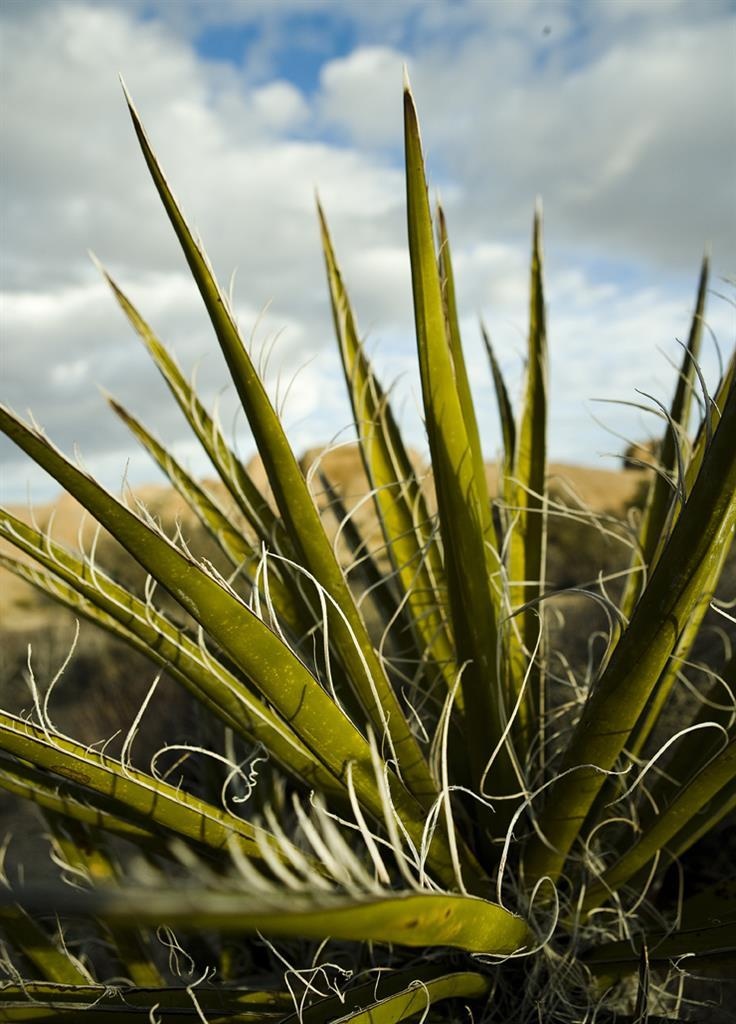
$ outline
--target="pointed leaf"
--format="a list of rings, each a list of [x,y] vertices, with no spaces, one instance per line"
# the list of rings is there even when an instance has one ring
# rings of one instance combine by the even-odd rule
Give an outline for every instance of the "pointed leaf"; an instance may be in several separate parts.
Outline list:
[[[371,1003],[363,1009],[334,1018],[334,1024],[398,1024],[425,1012],[438,1001],[451,998],[463,998],[468,999],[479,998],[487,994],[490,988],[490,979],[476,972],[456,972],[426,981],[418,981],[400,992]]]
[[[425,416],[434,472],[448,586],[449,605],[458,664],[464,666],[462,689],[467,725],[468,752],[474,783],[477,787],[505,724],[497,667],[498,597],[488,571],[498,556],[486,543],[489,510],[482,503],[459,397],[448,338],[428,200],[419,128],[412,95],[407,87],[404,94],[404,114],[408,225],[415,321]],[[497,793],[512,785],[510,767],[503,749],[494,769],[493,786]]]
[[[736,780],[732,778],[717,794],[706,807],[701,808],[700,812],[691,816],[667,844],[664,853],[664,863],[675,861],[702,839],[713,835],[717,826],[736,810]]]
[[[14,947],[21,952],[45,980],[69,986],[88,984],[91,979],[88,973],[77,960],[72,958],[64,948],[50,937],[44,929],[23,909],[7,900],[5,892],[2,893],[0,911],[0,929],[4,930]]]
[[[277,709],[304,743],[336,777],[343,779],[347,764],[352,763],[356,791],[365,808],[381,821],[385,808],[375,776],[370,745],[293,652],[234,594],[173,544],[142,521],[83,472],[70,463],[40,435],[0,405],[0,429],[71,492],[140,563],[196,619],[252,683]],[[392,772],[387,773],[394,806],[416,844],[421,846],[426,814]],[[455,884],[455,874],[446,838],[437,829],[428,854],[428,864],[448,886]]]
[[[385,1024],[384,1018],[376,1015],[376,1006],[384,1002],[398,1010],[402,1006],[401,1001],[395,1004],[388,1002],[392,996],[404,997],[408,991],[415,991],[435,981],[439,982],[448,977],[447,967],[441,964],[415,965],[405,970],[395,969],[377,972],[369,981],[353,985],[339,995],[322,999],[307,1008],[302,1008],[282,1020],[279,1024],[323,1024],[327,1021],[336,1023],[352,1020],[351,1013],[362,1014],[368,1007],[374,1014],[371,1020]],[[471,979],[480,977],[471,972],[467,982],[469,988],[475,987]],[[461,972],[456,976],[462,985],[466,984],[464,978],[465,972]]]
[[[694,974],[703,974],[703,968],[720,967],[727,973],[720,975],[725,978],[730,976],[736,961],[736,923],[724,923],[713,926],[647,934],[646,939],[651,967],[668,969],[672,963],[684,959],[679,966]],[[601,945],[584,957],[584,964],[596,975],[605,977],[608,983],[618,978],[637,973],[643,938],[639,937]]]
[[[250,425],[284,524],[300,561],[337,604],[328,603],[328,618],[331,642],[369,719],[382,738],[387,733],[391,740],[400,772],[408,788],[420,802],[429,807],[436,795],[436,788],[420,745],[411,731],[405,714],[385,674],[336,558],[285,432],[239,334],[236,324],[202,251],[196,242],[174,198],[148,141],[139,118],[128,96],[130,114],[147,165],[200,292]]]
[[[724,735],[733,735],[736,728],[733,708],[728,702],[724,688],[724,682],[732,693],[736,692],[736,651],[719,674],[723,682],[716,680],[706,694],[700,710],[691,722],[692,727],[710,723],[722,729],[695,729],[678,739],[671,756],[666,763],[666,773],[656,779],[650,788],[651,800],[656,807],[661,808],[668,806],[681,789],[722,747]],[[642,809],[642,823],[646,824],[651,817],[646,806]]]
[[[166,854],[166,847],[157,833],[146,827],[144,823],[120,816],[121,805],[95,797],[95,807],[89,801],[89,794],[83,787],[44,771],[40,771],[23,762],[0,755],[0,787],[44,809],[73,820],[114,834],[131,841],[141,848],[150,848],[160,854]]]
[[[651,572],[655,561],[654,556],[661,539],[667,532],[667,522],[671,507],[677,500],[670,483],[676,475],[679,455],[686,458],[683,439],[688,429],[695,375],[695,365],[698,359],[702,335],[709,266],[709,261],[706,255],[702,263],[695,309],[671,407],[669,413],[670,418],[660,447],[659,462],[663,473],[653,473],[649,492],[639,527],[638,547],[631,569],[643,566]],[[632,571],[628,578],[621,604],[622,613],[629,619],[642,590],[643,576],[640,571]]]
[[[385,896],[350,898],[341,895],[313,897],[290,893],[286,897],[258,898],[240,893],[197,889],[105,889],[73,893],[61,887],[35,887],[12,893],[23,907],[33,910],[43,905],[62,913],[89,914],[111,922],[144,926],[163,924],[187,931],[220,930],[225,933],[245,934],[258,931],[267,935],[366,942],[370,941],[417,947],[451,947],[467,951],[500,955],[512,954],[533,941],[525,921],[499,906],[476,897],[434,893],[390,893]],[[11,896],[0,892],[0,906]]]
[[[195,434],[236,504],[257,535],[263,542],[280,550],[286,541],[281,523],[237,457],[225,442],[218,425],[208,413],[173,358],[137,310],[107,272],[103,270],[103,274],[122,310],[144,343]]]
[[[495,544],[485,468],[478,426],[462,345],[451,254],[445,215],[441,205],[437,205],[438,263],[447,328],[447,335],[459,402],[472,457],[474,476],[480,505],[484,515],[484,526],[486,541],[491,545]]]
[[[703,417],[693,447],[692,455],[686,469],[685,480],[685,491],[689,494],[701,467],[704,456],[712,434],[718,423],[728,395],[736,379],[736,346],[735,346],[709,408]],[[679,510],[675,509],[675,517]]]
[[[628,881],[660,851],[672,842],[681,847],[682,833],[690,824],[702,832],[703,810],[710,802],[714,802],[714,815],[719,818],[725,815],[732,797],[730,791],[736,781],[736,739],[732,739],[721,753],[716,756],[685,786],[662,813],[654,819],[644,831],[629,847],[617,863],[603,873],[601,879],[588,888],[583,905],[586,910],[596,906]],[[706,813],[710,827],[714,824],[713,816]]]
[[[149,827],[162,829],[214,850],[225,850],[231,841],[236,841],[246,856],[261,860],[263,855],[256,839],[257,834],[273,844],[278,855],[278,844],[269,833],[178,788],[148,774],[5,712],[0,712],[0,750],[28,763],[89,790],[88,801],[94,805],[94,793],[103,796],[103,811],[110,807],[110,799],[120,807],[124,815]]]
[[[534,216],[530,292],[530,319],[525,390],[519,425],[514,444],[514,464],[511,486],[507,489],[512,502],[509,511],[511,523],[508,563],[510,586],[509,601],[513,609],[538,600],[544,592],[544,558],[546,529],[547,371],[546,319],[543,286],[541,226],[541,210],[537,209]],[[535,606],[524,610],[513,620],[509,641],[510,674],[514,698],[518,695],[528,669],[529,653],[536,647],[541,626],[540,613]],[[536,734],[543,724],[542,707],[543,683],[539,658],[529,671],[526,698],[520,710],[520,725],[527,744],[539,741]]]
[[[117,881],[119,872],[99,832],[73,819],[44,808],[43,815],[49,828],[55,850],[62,861],[74,871],[99,884],[108,884]],[[152,986],[161,985],[163,981],[151,955],[149,936],[141,929],[122,929],[109,925],[106,930],[108,939],[126,977],[138,986]]]
[[[181,1019],[202,1022],[202,1011],[213,1024],[232,1018],[240,1024],[257,1024],[271,1020],[276,1024],[294,1004],[290,992],[258,991],[199,985],[195,989],[198,1011],[188,988],[182,985],[174,987],[80,984],[64,985],[27,981],[21,985],[9,984],[0,987],[0,1021],[34,1021],[41,1024],[58,1020],[67,1021],[78,1020],[98,1024],[113,1021],[149,1024],[152,1019]]]
[[[322,209],[318,207],[335,327],[359,439],[364,468],[372,490],[378,517],[397,579],[406,598],[406,607],[419,641],[419,656],[428,655],[451,689],[457,671],[452,640],[443,612],[441,589],[444,585],[444,572],[436,539],[431,535],[429,514],[424,497],[387,398],[374,374],[359,338],[355,320],[336,260]]]
[[[168,451],[155,439],[151,433],[113,398],[107,397],[111,406],[157,463],[221,548],[233,566],[239,569],[252,582],[257,578],[261,563],[261,553],[233,524],[231,519],[212,497],[206,493]],[[268,575],[270,600],[280,620],[297,638],[311,630],[314,623],[311,610],[295,598],[294,588],[287,587],[280,577],[278,567],[270,566]]]
[[[488,331],[481,321],[481,332],[491,368],[499,414],[503,444],[503,478],[504,484],[511,481],[516,461],[516,426],[512,406],[501,370],[493,349]]]
[[[736,387],[732,386],[699,474],[647,586],[600,679],[594,685],[559,768],[561,775],[551,787],[539,824],[550,846],[537,837],[532,839],[525,863],[528,877],[559,876],[563,863],[605,778],[601,771],[611,771],[673,650],[682,629],[692,613],[726,544],[731,544],[736,514]]]
[[[376,560],[369,551],[367,542],[361,533],[346,505],[326,474],[320,470],[320,483],[328,502],[331,513],[339,525],[340,535],[349,550],[351,562],[347,571],[351,580],[360,578],[361,607],[367,594],[378,611],[381,621],[385,627],[401,618],[401,609],[390,579],[381,570]]]
[[[98,568],[87,563],[4,510],[0,522],[0,535],[29,554],[51,570],[49,574],[29,565],[0,556],[0,564],[121,639],[162,667],[209,710],[237,733],[262,744],[286,769],[304,782],[344,797],[344,788],[297,737],[289,726],[254,694],[210,652],[203,649],[163,614],[109,578]]]
[[[634,756],[639,755],[666,707],[668,699],[682,666],[687,660],[700,631],[702,623],[714,597],[731,545],[726,543],[714,564],[709,578],[704,581],[702,592],[693,610],[678,639],[670,659],[662,673],[644,710],[632,733],[627,746],[627,751]]]

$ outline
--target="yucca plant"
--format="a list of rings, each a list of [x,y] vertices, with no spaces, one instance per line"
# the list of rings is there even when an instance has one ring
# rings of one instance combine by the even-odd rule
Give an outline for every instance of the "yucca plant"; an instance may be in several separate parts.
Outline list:
[[[0,714],[0,785],[41,808],[62,874],[42,886],[9,879],[1,893],[6,982],[0,989],[0,1018],[7,1020],[371,1021],[581,1021],[693,1019],[687,977],[728,975],[736,954],[736,878],[725,874],[706,887],[682,872],[677,886],[661,884],[691,847],[707,838],[736,803],[733,658],[699,697],[697,718],[654,744],[674,683],[682,676],[732,542],[736,512],[736,396],[733,355],[713,397],[703,389],[701,426],[689,435],[707,283],[704,263],[692,325],[647,502],[635,538],[599,522],[632,550],[624,595],[616,602],[601,579],[589,592],[611,616],[608,645],[598,664],[582,676],[563,672],[552,653],[546,610],[554,596],[545,585],[546,523],[557,514],[587,524],[589,512],[552,500],[546,480],[547,357],[540,212],[534,218],[528,357],[522,407],[517,419],[486,332],[503,436],[499,494],[491,501],[462,346],[445,216],[438,209],[435,238],[414,101],[407,84],[404,100],[408,236],[419,364],[432,475],[421,479],[361,340],[322,210],[318,211],[335,329],[382,544],[368,547],[327,475],[320,481],[351,557],[340,559],[283,427],[202,250],[179,209],[131,101],[128,106],[145,160],[203,299],[266,471],[273,501],[258,488],[162,342],[109,275],[112,292],[151,355],[225,487],[229,507],[198,483],[129,411],[111,403],[214,537],[230,570],[217,570],[135,504],[116,499],[31,425],[2,408],[3,431],[86,508],[149,574],[144,593],[137,594],[106,573],[91,550],[75,552],[5,511],[0,534],[21,552],[2,565],[143,653],[194,696],[210,724],[210,747],[185,740],[176,747],[183,760],[203,759],[215,769],[186,778],[132,765],[130,750],[145,704],[116,759],[55,729],[46,696],[35,687],[31,715]],[[181,615],[162,610],[156,586],[176,600]]]

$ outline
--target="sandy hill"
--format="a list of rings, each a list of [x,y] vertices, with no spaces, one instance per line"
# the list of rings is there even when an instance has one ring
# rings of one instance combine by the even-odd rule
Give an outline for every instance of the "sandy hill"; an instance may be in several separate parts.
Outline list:
[[[552,463],[549,468],[551,493],[569,505],[578,501],[596,511],[606,511],[621,515],[632,502],[646,475],[642,470],[608,470]],[[320,505],[325,504],[319,470],[325,474],[350,509],[357,505],[355,519],[366,535],[377,532],[371,501],[364,501],[368,486],[356,445],[347,445],[332,450],[310,449],[302,458],[302,468],[310,474],[310,486]],[[71,496],[64,494],[52,503],[34,508],[35,521],[41,529],[50,529],[55,541],[78,550],[81,542],[87,548],[94,538],[95,523]],[[40,628],[49,612],[43,607],[37,606],[29,585],[0,569],[0,619],[4,628],[12,630]],[[179,520],[184,530],[194,525],[194,517],[183,499],[172,489],[164,485],[150,485],[136,488],[135,497],[146,505],[149,511],[169,527]],[[248,469],[255,483],[264,494],[271,494],[260,458],[256,457],[249,464]],[[234,515],[223,486],[218,481],[204,481],[205,488]],[[497,470],[495,465],[487,464],[487,473],[490,493],[495,496],[497,489]],[[30,522],[30,510],[18,505],[10,510],[18,517]],[[8,545],[0,542],[0,553],[17,555]],[[412,454],[414,463],[421,469],[421,458]]]

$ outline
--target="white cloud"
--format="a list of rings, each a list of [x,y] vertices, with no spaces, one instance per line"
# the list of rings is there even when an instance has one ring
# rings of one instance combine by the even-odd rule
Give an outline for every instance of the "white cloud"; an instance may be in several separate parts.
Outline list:
[[[199,300],[135,144],[116,78],[122,70],[169,176],[223,283],[238,268],[233,295],[246,336],[266,303],[272,303],[258,338],[284,330],[276,350],[286,378],[311,359],[292,390],[287,416],[297,448],[328,439],[346,423],[349,414],[336,359],[315,214],[314,189],[318,186],[362,329],[368,332],[386,378],[408,371],[399,390],[413,444],[420,444],[401,168],[400,64],[408,55],[434,182],[442,184],[468,348],[492,451],[498,433],[475,316],[484,312],[508,373],[517,378],[525,338],[529,222],[535,192],[546,197],[555,455],[588,460],[603,444],[591,434],[582,400],[605,385],[607,395],[631,398],[636,383],[650,390],[667,372],[656,348],[684,335],[701,243],[712,239],[718,268],[734,269],[734,207],[728,184],[736,153],[731,130],[733,22],[725,5],[713,3],[695,19],[692,4],[438,3],[351,5],[341,16],[351,19],[360,42],[346,54],[323,63],[316,94],[269,72],[287,42],[290,13],[334,9],[329,3],[180,3],[153,5],[155,17],[140,21],[142,2],[5,4],[2,14],[4,61],[3,362],[4,398],[21,410],[28,406],[68,451],[79,440],[91,467],[116,482],[132,445],[94,387],[98,382],[117,394],[163,437],[190,452],[181,419],[85,253],[95,250],[188,369],[206,352],[199,379],[209,400],[227,378]],[[260,28],[261,70],[202,60],[191,43],[206,21],[236,25],[245,16]],[[28,467],[6,445],[5,489],[16,494]],[[728,345],[734,318],[723,303],[713,313],[718,335]],[[141,480],[150,471],[136,453],[130,475]],[[618,280],[629,266],[639,275],[628,290]],[[623,417],[625,431],[642,432],[639,420]],[[222,408],[226,423],[234,406],[231,391]]]
[[[253,95],[253,105],[257,114],[264,124],[272,126],[278,130],[285,130],[291,128],[304,121],[309,113],[307,104],[297,89],[288,82],[276,81],[257,90]]]
[[[736,262],[736,210],[731,183],[736,179],[736,144],[732,130],[736,113],[736,66],[733,61],[736,21],[728,12],[691,21],[689,8],[674,4],[662,8],[660,16],[645,17],[647,5],[595,4],[605,23],[610,7],[626,7],[629,16],[596,55],[597,42],[570,65],[578,25],[563,23],[547,37],[541,34],[546,6],[487,4],[489,24],[458,39],[454,33],[439,33],[426,48],[410,56],[410,71],[418,102],[431,173],[437,182],[449,177],[460,187],[460,228],[475,233],[492,230],[497,237],[519,232],[534,195],[542,192],[560,234],[621,259],[642,258],[676,270],[690,266],[707,240],[727,270]],[[325,66],[322,73],[322,110],[343,110],[341,126],[356,145],[400,144],[401,121],[386,110],[388,50],[358,51]],[[450,22],[453,6],[430,4]],[[478,16],[484,8],[466,4],[461,10]]]
[[[358,140],[364,145],[381,145],[395,140],[401,131],[401,105],[397,101],[401,84],[401,69],[407,57],[393,48],[370,46],[355,50],[346,57],[330,61],[323,66],[320,76],[321,95],[319,107],[320,113],[327,124],[338,126],[351,138]]]

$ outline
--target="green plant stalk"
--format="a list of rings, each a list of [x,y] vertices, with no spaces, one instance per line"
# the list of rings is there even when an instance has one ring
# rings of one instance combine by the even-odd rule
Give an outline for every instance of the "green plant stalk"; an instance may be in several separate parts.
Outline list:
[[[674,838],[691,822],[697,825],[697,816],[712,799],[718,803],[715,813],[720,814],[724,804],[725,788],[733,784],[736,777],[736,740],[731,740],[724,750],[714,758],[683,788],[664,811],[654,819],[641,835],[612,867],[604,872],[600,880],[587,888],[582,910],[589,910],[597,906],[628,881]]]
[[[430,528],[431,521],[423,494],[386,396],[375,376],[360,341],[354,315],[336,260],[323,211],[318,207],[326,266],[336,333],[360,442],[361,455],[389,556],[406,603],[406,609],[416,635],[419,656],[431,659],[431,668],[442,676],[448,689],[452,689],[457,671],[453,641],[442,608],[441,596],[445,586],[441,553]]]
[[[128,321],[141,339],[197,438],[232,498],[260,541],[284,554],[292,554],[280,520],[234,453],[226,443],[218,425],[206,410],[173,358],[145,320],[107,272],[101,267],[103,275]]]
[[[46,566],[52,572],[45,574],[31,566],[0,556],[0,564],[120,638],[161,666],[226,725],[251,741],[260,742],[289,771],[308,784],[314,784],[328,793],[336,793],[344,802],[345,788],[297,737],[285,722],[259,699],[211,653],[204,655],[201,648],[163,614],[139,599],[97,569],[79,559],[62,547],[5,511],[0,526],[0,534]]]
[[[163,446],[152,435],[148,430],[119,403],[108,396],[110,405],[156,462],[175,488],[183,497],[234,567],[254,585],[262,563],[261,552],[232,524],[232,520]],[[298,640],[313,627],[312,611],[299,598],[299,592],[286,585],[281,577],[279,565],[270,564],[268,575],[270,600],[280,621]],[[261,578],[259,590],[263,593],[263,582]]]
[[[548,875],[557,880],[566,858],[605,779],[604,773],[613,769],[674,648],[681,631],[698,601],[726,544],[730,545],[736,514],[736,389],[732,387],[697,479],[648,584],[600,679],[595,682],[561,763],[560,776],[551,788],[539,823],[546,842],[538,836],[532,838],[525,857],[525,870],[528,880]]]
[[[40,436],[0,406],[0,426],[8,436],[72,492],[144,567],[207,631],[288,722],[302,740],[337,777],[343,778],[347,765],[352,762],[357,795],[370,814],[382,821],[384,808],[375,776],[370,746],[354,725],[289,648],[233,594],[200,568],[198,564],[151,529],[80,470],[67,461]],[[420,846],[424,835],[425,813],[392,772],[387,778],[396,810],[400,813],[413,840]],[[436,829],[428,855],[428,865],[447,886],[455,885],[455,874],[446,838]],[[473,874],[478,870],[468,850],[464,854]]]
[[[635,727],[627,744],[627,751],[634,756],[639,756],[657,723],[678,676],[683,662],[688,658],[715,593],[725,563],[732,546],[726,543],[714,565],[711,579],[706,582],[704,589],[680,635],[672,654],[655,687],[645,709]]]
[[[476,897],[437,893],[394,892],[381,896],[352,899],[342,896],[301,898],[294,892],[273,900],[273,909],[266,909],[265,900],[256,903],[251,895],[190,888],[144,890],[99,889],[72,894],[63,887],[15,891],[12,896],[26,909],[34,910],[42,903],[60,913],[93,914],[101,920],[122,925],[148,925],[164,923],[173,928],[189,931],[219,930],[224,933],[245,934],[259,931],[272,936],[318,938],[328,935],[337,940],[378,942],[414,947],[450,947],[471,952],[508,955],[531,943],[532,937],[524,920],[495,904]],[[0,907],[11,898],[0,891]]]
[[[109,884],[118,880],[119,872],[105,847],[103,837],[96,831],[86,828],[79,822],[45,809],[44,816],[50,828],[53,841],[65,862],[74,870],[81,873],[95,883]],[[116,955],[127,975],[135,986],[159,986],[163,984],[163,980],[152,959],[148,936],[139,929],[123,929],[108,926],[107,930]]]
[[[533,223],[528,350],[525,390],[519,424],[515,434],[512,482],[510,488],[512,508],[508,510],[511,527],[508,562],[509,602],[513,610],[529,604],[509,624],[509,671],[511,688],[510,699],[517,699],[524,676],[528,676],[525,698],[520,708],[519,723],[525,748],[535,737],[543,749],[544,687],[542,670],[543,656],[541,649],[533,664],[528,664],[532,652],[536,649],[542,624],[540,607],[534,605],[544,593],[544,562],[546,529],[547,374],[546,319],[543,286],[543,266],[541,212],[538,208]]]
[[[68,986],[87,985],[91,979],[89,974],[78,962],[71,959],[66,951],[61,949],[46,932],[26,911],[6,899],[4,890],[0,896],[0,928],[5,932],[15,948],[22,953],[39,973],[44,980]]]
[[[662,441],[659,461],[662,472],[653,474],[639,529],[639,541],[621,603],[621,610],[626,619],[630,618],[634,608],[641,595],[643,584],[642,566],[651,571],[656,563],[655,557],[661,538],[667,534],[666,525],[670,508],[674,500],[670,480],[677,471],[678,453],[685,458],[687,454],[677,432],[686,433],[690,417],[696,364],[701,345],[708,281],[709,261],[706,255],[702,262],[695,309],[670,411],[671,423],[667,424]]]
[[[434,471],[448,588],[448,601],[458,663],[462,670],[461,684],[467,723],[468,757],[473,787],[480,788],[491,755],[505,727],[505,707],[497,669],[499,597],[489,574],[485,524],[491,510],[482,508],[470,447],[457,389],[449,344],[424,171],[424,162],[415,107],[408,87],[404,93],[404,111],[408,230],[417,343],[426,425]],[[489,781],[494,792],[509,792],[514,785],[509,755],[505,745],[501,747]]]
[[[409,728],[408,722],[375,651],[328,539],[298,463],[286,437],[282,424],[271,403],[240,337],[235,323],[208,265],[175,201],[131,101],[127,96],[131,117],[148,168],[200,292],[250,425],[283,521],[301,562],[337,604],[328,603],[328,618],[331,640],[368,718],[381,737],[387,732],[393,745],[399,772],[409,790],[425,808],[431,806],[438,792],[421,747]]]

